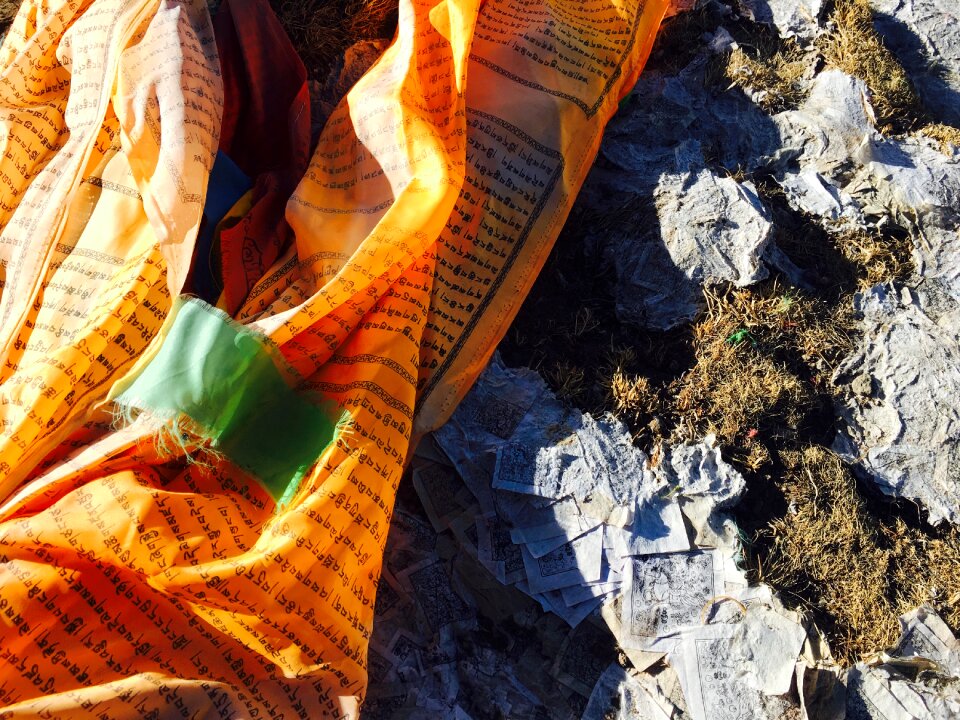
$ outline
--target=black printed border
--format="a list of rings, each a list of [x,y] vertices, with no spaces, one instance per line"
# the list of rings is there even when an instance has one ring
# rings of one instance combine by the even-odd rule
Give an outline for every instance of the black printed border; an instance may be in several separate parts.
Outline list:
[[[543,155],[557,161],[557,168],[549,180],[543,194],[531,213],[528,221],[516,241],[501,270],[478,305],[476,311],[466,324],[462,333],[424,389],[420,402],[423,403],[430,394],[435,390],[443,376],[448,372],[453,361],[457,358],[503,283],[510,274],[511,269],[525,246],[534,224],[543,212],[547,203],[552,197],[556,186],[563,174],[565,168],[564,157],[560,151],[543,145],[519,129],[501,118],[481,111],[467,108],[467,117],[474,115],[494,123],[520,138]]]
[[[582,109],[585,115],[589,118],[596,114],[609,93],[611,88],[621,75],[623,64],[631,52],[636,42],[638,28],[646,6],[646,0],[641,0],[637,8],[630,34],[629,42],[621,55],[616,67],[609,77],[597,100],[592,106],[588,106],[584,101],[568,93],[545,87],[537,83],[522,78],[502,67],[493,63],[486,59],[473,54],[469,56],[470,61],[475,62],[519,84],[569,101]]]

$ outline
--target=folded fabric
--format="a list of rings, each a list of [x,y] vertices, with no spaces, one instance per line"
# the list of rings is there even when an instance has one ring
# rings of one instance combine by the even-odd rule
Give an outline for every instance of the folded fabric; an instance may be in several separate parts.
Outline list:
[[[444,422],[490,358],[542,266],[598,149],[604,125],[642,68],[668,0],[562,1],[401,0],[395,41],[334,111],[280,218],[275,210],[304,151],[302,74],[291,60],[280,63],[297,71],[271,91],[270,53],[289,59],[289,46],[264,0],[230,0],[216,43],[205,3],[147,0],[25,1],[0,53],[0,180],[6,184],[0,215],[0,696],[3,717],[356,717],[366,689],[366,655],[384,546],[400,476],[417,437]],[[191,265],[211,170],[218,147],[252,180],[247,216],[222,222],[208,249],[208,270],[225,284],[219,311],[182,291]]]

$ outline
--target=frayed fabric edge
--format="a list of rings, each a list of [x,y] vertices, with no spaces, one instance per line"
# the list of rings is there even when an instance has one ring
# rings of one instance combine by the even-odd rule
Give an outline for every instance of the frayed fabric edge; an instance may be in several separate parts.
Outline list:
[[[312,465],[300,469],[291,479],[282,495],[278,499],[252,470],[232,462],[228,456],[216,447],[216,439],[206,432],[192,419],[183,413],[158,411],[144,408],[134,398],[121,401],[114,400],[110,412],[112,419],[111,425],[116,430],[134,430],[143,438],[140,442],[149,442],[161,460],[166,461],[180,458],[189,466],[209,469],[228,461],[242,471],[264,489],[275,501],[275,513],[279,514],[288,509],[303,487],[303,482],[309,475],[311,470],[332,445],[339,441],[345,443],[348,448],[356,436],[352,415],[344,409],[335,425],[334,435]]]
[[[120,401],[115,400],[110,410],[113,430],[130,429],[139,430],[141,435],[148,437],[159,458],[166,461],[182,457],[188,465],[211,468],[226,459],[225,455],[214,447],[215,440],[206,433],[188,416],[182,413],[157,411],[140,406],[135,399]]]

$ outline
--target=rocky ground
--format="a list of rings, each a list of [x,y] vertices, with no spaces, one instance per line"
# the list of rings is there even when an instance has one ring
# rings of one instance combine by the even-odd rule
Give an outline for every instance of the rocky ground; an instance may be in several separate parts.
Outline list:
[[[726,456],[747,477],[747,493],[733,513],[744,531],[750,578],[769,582],[792,605],[814,616],[840,657],[850,661],[895,639],[897,615],[924,601],[935,605],[956,628],[960,617],[958,422],[958,221],[960,217],[960,39],[956,11],[943,2],[882,3],[752,2],[709,2],[668,22],[643,76],[609,127],[599,158],[550,263],[501,349],[507,362],[537,368],[559,395],[580,408],[610,410],[632,426],[637,444],[648,451],[715,432]]]
[[[505,367],[534,369],[551,389],[533,405],[558,399],[568,408],[558,440],[532,439],[526,430],[507,430],[510,441],[452,443],[446,428],[399,503],[403,528],[391,535],[397,604],[384,612],[376,638],[385,676],[398,681],[369,706],[384,717],[408,717],[446,706],[471,717],[595,717],[606,687],[620,698],[608,717],[716,716],[727,698],[742,717],[899,717],[893,704],[917,717],[947,717],[952,711],[914,684],[908,701],[876,664],[879,651],[911,655],[915,607],[939,613],[948,646],[960,624],[960,551],[957,447],[960,380],[957,232],[960,221],[960,34],[957,11],[945,1],[709,0],[666,23],[644,74],[608,128],[599,156],[549,263],[499,350]],[[743,477],[724,501],[739,531],[737,561],[753,588],[770,588],[777,598],[757,600],[726,576],[727,593],[806,628],[805,662],[832,670],[797,682],[787,694],[765,694],[747,654],[732,641],[712,671],[674,647],[658,665],[631,643],[623,603],[631,603],[630,581],[605,597],[603,609],[570,630],[548,618],[580,619],[575,609],[510,573],[510,558],[526,531],[510,502],[497,502],[496,490],[521,489],[504,467],[519,441],[549,459],[575,436],[586,449],[585,427],[609,412],[625,424],[646,465],[680,502],[693,549],[725,546],[725,514],[677,478],[675,458],[716,442],[725,460],[695,466],[701,477]],[[422,527],[419,555],[447,571],[439,596],[448,613],[440,631],[419,618],[425,600],[408,578],[410,526]],[[847,697],[834,707],[810,688],[830,685],[838,677]],[[453,422],[464,438],[483,431],[466,409]],[[465,406],[489,407],[493,390],[482,384]],[[478,562],[496,579],[477,588]],[[517,379],[506,396],[522,397],[530,388]],[[693,686],[714,705],[688,702]],[[509,534],[502,547],[476,536],[495,535]],[[524,604],[523,595],[533,595],[547,615]],[[449,500],[445,517],[435,507],[438,494]],[[542,688],[531,701],[516,686]],[[700,671],[718,680],[697,685]]]

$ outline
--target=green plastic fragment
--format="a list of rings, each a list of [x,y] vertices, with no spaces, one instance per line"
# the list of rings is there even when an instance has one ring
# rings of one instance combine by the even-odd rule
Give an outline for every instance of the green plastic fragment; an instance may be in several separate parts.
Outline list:
[[[727,343],[736,346],[745,341],[749,341],[754,345],[756,344],[747,328],[741,328],[729,336],[726,340]]]

